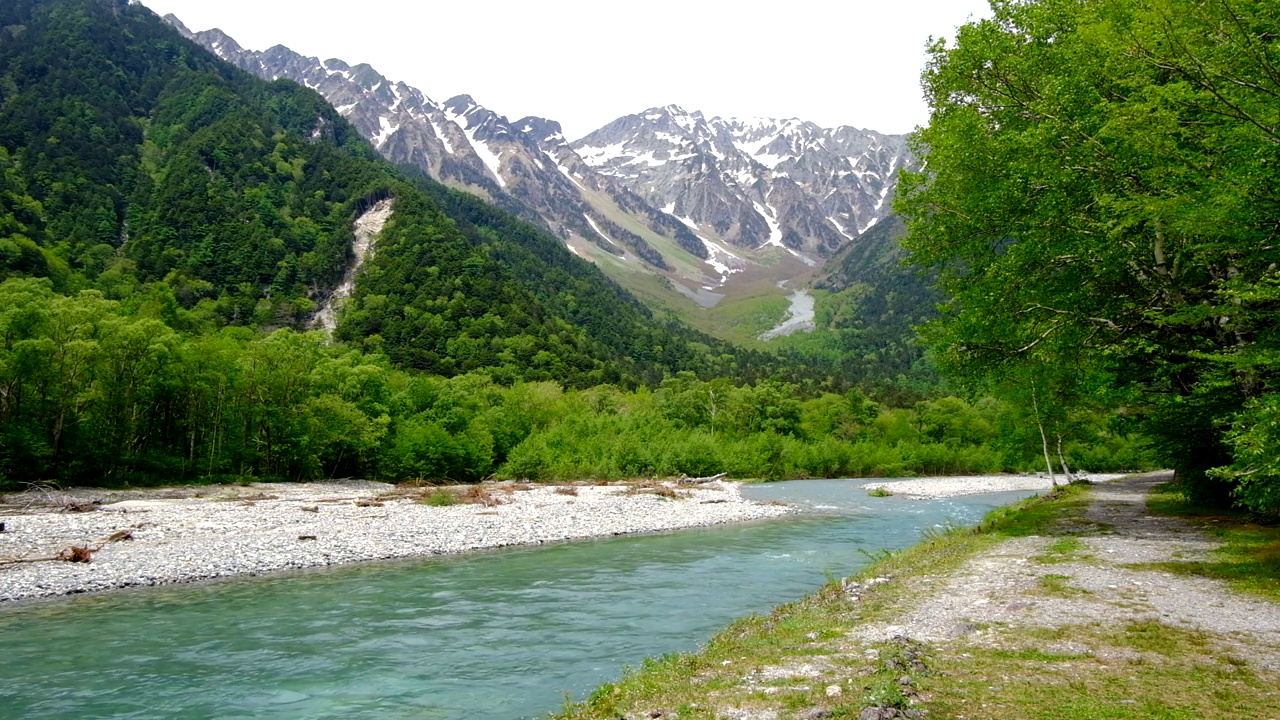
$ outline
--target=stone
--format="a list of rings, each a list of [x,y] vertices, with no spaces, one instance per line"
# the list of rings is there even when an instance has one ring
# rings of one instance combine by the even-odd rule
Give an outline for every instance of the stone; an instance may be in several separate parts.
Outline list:
[[[862,710],[859,716],[859,720],[893,720],[901,716],[897,709],[885,707],[867,707]]]
[[[843,691],[840,685],[831,685],[826,688],[825,692],[828,697],[838,697],[842,695]]]

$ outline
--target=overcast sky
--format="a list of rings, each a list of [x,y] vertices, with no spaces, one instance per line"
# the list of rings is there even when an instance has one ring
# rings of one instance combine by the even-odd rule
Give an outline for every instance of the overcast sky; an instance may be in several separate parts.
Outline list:
[[[671,103],[712,116],[800,118],[825,126],[850,125],[892,133],[907,132],[929,119],[918,84],[928,37],[952,37],[958,24],[990,14],[985,0],[790,0],[767,3],[723,2],[719,0],[644,0],[627,3],[577,0],[461,1],[302,2],[291,0],[141,0],[157,14],[175,13],[193,32],[218,26],[246,48],[259,50],[281,43],[305,55],[369,63],[386,77],[415,86],[439,102],[465,92],[485,106],[513,120],[532,114],[560,121],[572,140],[627,114]]]

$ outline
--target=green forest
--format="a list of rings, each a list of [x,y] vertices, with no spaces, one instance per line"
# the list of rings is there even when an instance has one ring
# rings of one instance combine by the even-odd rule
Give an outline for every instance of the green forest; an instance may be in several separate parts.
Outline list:
[[[927,170],[905,176],[896,208],[907,217],[910,261],[937,272],[946,303],[923,334],[943,370],[976,386],[1008,389],[1058,416],[1092,404],[1114,408],[1146,437],[1159,463],[1173,467],[1184,490],[1201,504],[1236,504],[1265,515],[1280,512],[1280,191],[1280,5],[1259,0],[1190,3],[1180,0],[1045,0],[993,3],[994,18],[965,25],[953,43],[936,42],[923,78],[932,122],[913,137]]]
[[[68,297],[54,292],[48,279],[12,279],[0,285],[0,329],[4,331],[3,382],[6,478],[54,478],[73,483],[132,484],[362,476],[371,478],[476,481],[491,476],[537,480],[728,474],[767,479],[985,472],[1036,467],[1034,427],[1021,408],[988,397],[973,404],[952,396],[920,401],[907,408],[882,407],[855,389],[842,394],[813,392],[774,379],[735,386],[728,378],[704,381],[687,371],[633,391],[607,384],[576,390],[551,381],[504,382],[490,373],[468,373],[447,378],[397,367],[387,356],[328,342],[324,333],[227,327],[213,333],[193,334],[174,329],[189,311],[156,303],[135,310],[92,289]],[[1064,449],[1070,462],[1094,470],[1148,464],[1134,440],[1114,430],[1106,413],[1078,419],[1077,440]]]

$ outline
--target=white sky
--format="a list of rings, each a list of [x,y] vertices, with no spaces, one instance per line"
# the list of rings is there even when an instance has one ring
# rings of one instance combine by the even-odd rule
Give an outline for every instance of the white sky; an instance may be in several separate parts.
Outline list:
[[[625,3],[596,0],[383,1],[375,3],[279,0],[141,0],[157,14],[174,13],[193,31],[219,27],[246,48],[260,50],[281,43],[305,55],[368,63],[389,79],[409,83],[439,102],[462,93],[512,120],[533,114],[562,122],[566,136],[573,140],[624,115],[671,103],[712,116],[800,118],[825,126],[850,125],[891,133],[907,132],[929,119],[918,85],[928,37],[953,37],[955,28],[969,19],[990,16],[986,0],[790,0],[768,4],[703,0],[643,0]]]

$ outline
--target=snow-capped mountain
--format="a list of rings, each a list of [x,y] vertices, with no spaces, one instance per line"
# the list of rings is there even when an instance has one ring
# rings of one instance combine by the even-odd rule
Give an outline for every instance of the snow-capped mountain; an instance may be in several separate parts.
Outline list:
[[[529,117],[515,124],[464,95],[438,103],[413,86],[388,80],[367,64],[351,66],[341,60],[303,56],[279,44],[265,51],[246,50],[219,29],[192,33],[173,14],[164,18],[174,27],[221,58],[253,74],[271,80],[286,78],[317,91],[359,130],[383,156],[395,163],[416,166],[440,182],[480,192],[506,209],[544,224],[567,240],[582,239],[617,257],[634,256],[662,271],[671,269],[662,255],[637,233],[620,226],[612,217],[607,198],[615,194],[628,204],[643,206],[644,202],[605,177],[575,178],[552,158],[559,146],[568,147],[555,122]],[[658,233],[675,238],[675,230],[686,237],[676,239],[695,253],[704,252],[700,243],[677,222],[655,210],[639,207],[641,217],[657,217]],[[607,199],[589,203],[583,196],[582,184],[587,181]],[[589,167],[580,166],[578,171],[594,176]]]
[[[576,142],[569,142],[555,121],[530,116],[513,122],[464,95],[439,103],[407,83],[390,81],[368,65],[306,57],[279,45],[264,51],[246,50],[219,29],[193,33],[171,14],[165,19],[183,33],[226,61],[267,80],[286,78],[318,91],[390,161],[418,167],[438,181],[483,194],[503,208],[549,227],[576,253],[601,261],[605,270],[646,268],[675,282],[672,287],[691,297],[721,286],[736,273],[753,268],[764,253],[783,253],[813,266],[886,216],[898,168],[908,161],[903,138],[845,127],[828,129],[797,120],[724,120],[670,106],[624,117]]]
[[[614,178],[654,204],[709,231],[725,241],[741,247],[781,246],[824,258],[883,218],[900,169],[907,157],[905,138],[848,127],[828,129],[801,120],[745,120],[710,118],[672,105],[621,118],[572,144],[573,149],[596,171]]]

